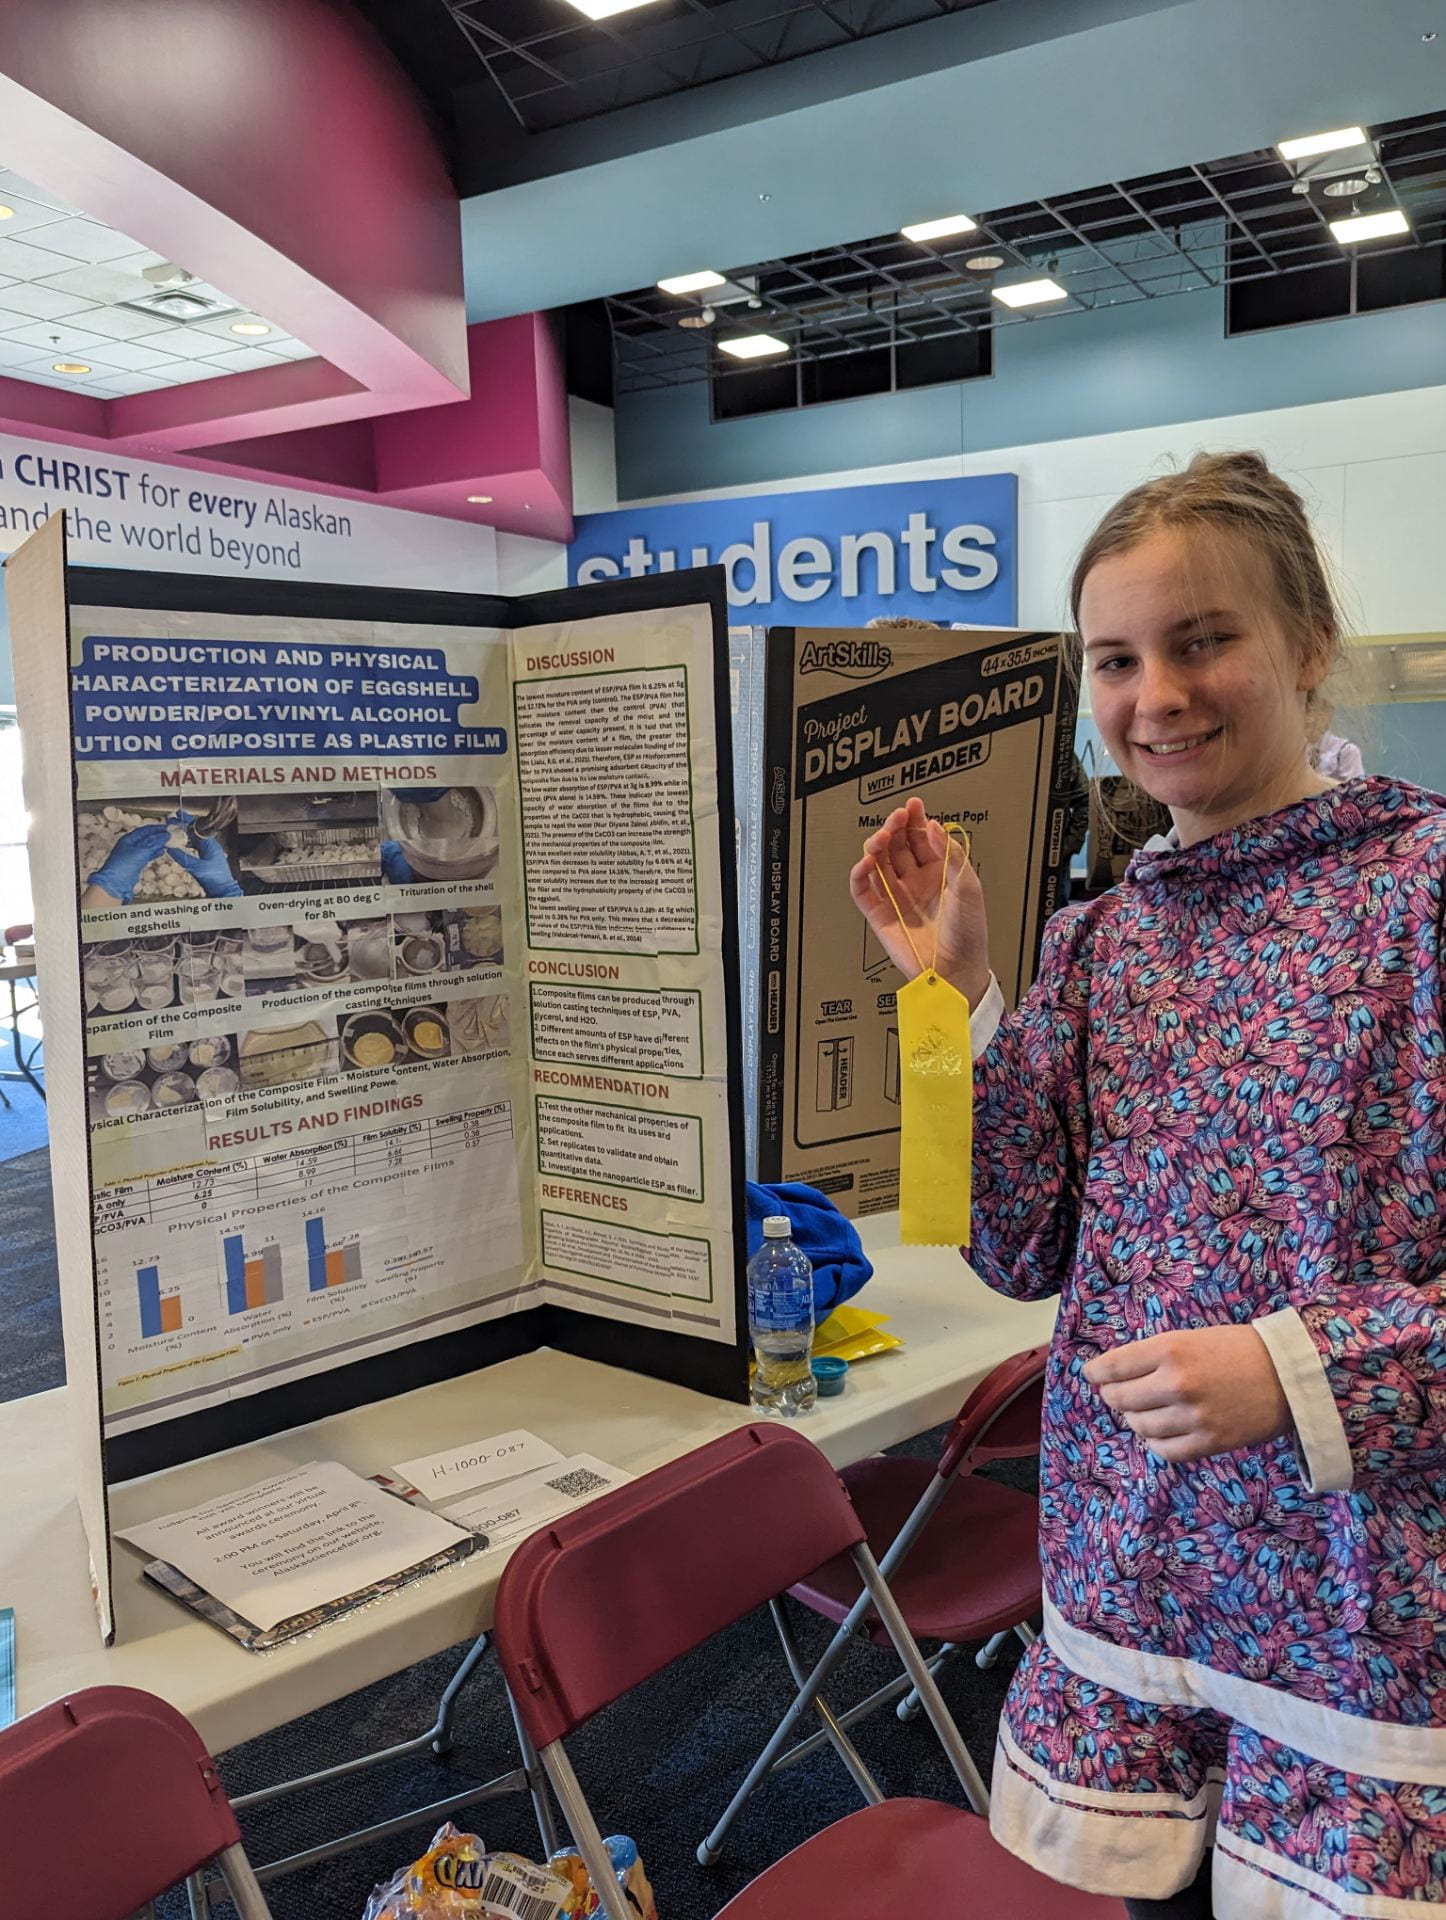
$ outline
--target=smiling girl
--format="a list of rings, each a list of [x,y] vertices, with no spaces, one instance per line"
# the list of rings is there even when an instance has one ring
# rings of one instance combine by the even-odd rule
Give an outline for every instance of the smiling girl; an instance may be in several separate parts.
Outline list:
[[[1446,879],[1446,800],[1383,778],[1328,782],[1311,763],[1341,625],[1300,500],[1256,455],[1209,455],[1124,497],[1094,532],[1075,571],[1072,600],[1097,725],[1119,767],[1171,811],[1175,831],[1136,855],[1121,886],[1050,921],[1033,990],[1010,1016],[988,971],[986,910],[977,877],[915,798],[889,817],[850,876],[855,901],[904,975],[918,970],[882,874],[911,929],[938,927],[940,964],[974,1008],[977,1072],[972,1262],[990,1285],[1021,1300],[1059,1294],[1040,1459],[1045,1632],[1020,1663],[1000,1731],[990,1817],[1002,1842],[1058,1880],[1126,1898],[1131,1915],[1273,1920],[1409,1920],[1446,1900],[1446,1046],[1441,955]]]

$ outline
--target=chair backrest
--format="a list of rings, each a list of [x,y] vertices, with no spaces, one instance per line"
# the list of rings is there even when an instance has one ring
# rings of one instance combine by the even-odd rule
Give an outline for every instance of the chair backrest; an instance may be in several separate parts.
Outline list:
[[[0,1734],[0,1912],[60,1916],[67,1920],[125,1920],[239,1840],[238,1826],[210,1756],[187,1720],[167,1703],[133,1688],[103,1686],[84,1690],[32,1713]]]
[[[996,1366],[972,1392],[954,1422],[941,1453],[938,1474],[945,1479],[961,1469],[970,1470],[991,1460],[1022,1457],[1039,1451],[1044,1379],[1049,1349],[1043,1345],[1015,1355]]]
[[[561,1739],[603,1707],[866,1537],[838,1475],[814,1445],[794,1429],[759,1425],[725,1436],[602,1497],[524,1540],[503,1570],[494,1611],[499,1655],[522,1722],[539,1749]]]

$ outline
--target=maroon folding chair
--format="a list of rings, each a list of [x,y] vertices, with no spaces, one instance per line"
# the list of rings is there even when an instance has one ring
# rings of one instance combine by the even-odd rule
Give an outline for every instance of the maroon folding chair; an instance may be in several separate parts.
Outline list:
[[[793,1428],[754,1426],[717,1440],[529,1536],[503,1570],[496,1606],[497,1647],[519,1716],[537,1749],[609,1920],[636,1920],[614,1878],[598,1827],[563,1746],[567,1735],[631,1689],[836,1556],[849,1554],[872,1611],[901,1658],[967,1792],[983,1797],[983,1788],[865,1541],[863,1527],[834,1469],[810,1442]],[[1047,1881],[1001,1848],[976,1813],[916,1797],[875,1803],[814,1836],[767,1870],[726,1905],[717,1920],[787,1920],[822,1912],[834,1920],[877,1920],[881,1914],[928,1914],[931,1920],[972,1920],[985,1911],[1020,1920],[1119,1920],[1119,1905]],[[822,1682],[816,1670],[787,1710],[763,1758],[780,1751]]]
[[[52,1916],[57,1920],[125,1920],[151,1909],[153,1899],[210,1865],[218,1871],[241,1920],[270,1920],[270,1911],[242,1847],[239,1829],[211,1757],[186,1719],[170,1705],[140,1690],[98,1685],[27,1715],[0,1734],[0,1906],[6,1914]]]
[[[1038,1541],[1038,1503],[1034,1497],[976,1474],[986,1462],[1038,1453],[1046,1346],[1003,1361],[976,1387],[952,1425],[937,1463],[894,1456],[871,1457],[843,1470],[842,1478],[912,1638],[940,1643],[927,1664],[934,1675],[964,1642],[984,1641],[976,1662],[987,1668],[1011,1632],[1030,1643],[1042,1604]],[[836,1712],[815,1688],[813,1707],[822,1729],[782,1751],[766,1767],[760,1758],[698,1853],[705,1864],[715,1857],[736,1814],[766,1773],[794,1765],[827,1742],[835,1749],[866,1801],[879,1802],[883,1794],[846,1729],[892,1700],[901,1719],[916,1713],[920,1697],[907,1672],[843,1712]],[[789,1590],[807,1608],[841,1624],[824,1658],[831,1669],[852,1634],[864,1630],[879,1645],[888,1642],[849,1557],[842,1554]],[[780,1599],[770,1602],[773,1620],[796,1684],[810,1679]]]

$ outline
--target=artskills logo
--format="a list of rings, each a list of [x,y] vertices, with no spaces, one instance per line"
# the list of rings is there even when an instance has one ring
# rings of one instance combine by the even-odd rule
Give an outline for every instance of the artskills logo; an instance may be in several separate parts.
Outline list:
[[[844,639],[824,643],[805,642],[799,659],[798,670],[801,675],[824,671],[855,680],[870,679],[891,667],[893,658],[891,649],[879,641],[863,639]]]

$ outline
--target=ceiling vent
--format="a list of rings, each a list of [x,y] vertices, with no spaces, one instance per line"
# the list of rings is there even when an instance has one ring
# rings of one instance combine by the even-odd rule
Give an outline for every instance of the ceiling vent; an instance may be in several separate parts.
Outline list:
[[[236,304],[213,292],[193,287],[183,289],[177,288],[160,289],[122,301],[120,305],[140,312],[160,315],[177,322],[210,319],[240,311]]]

